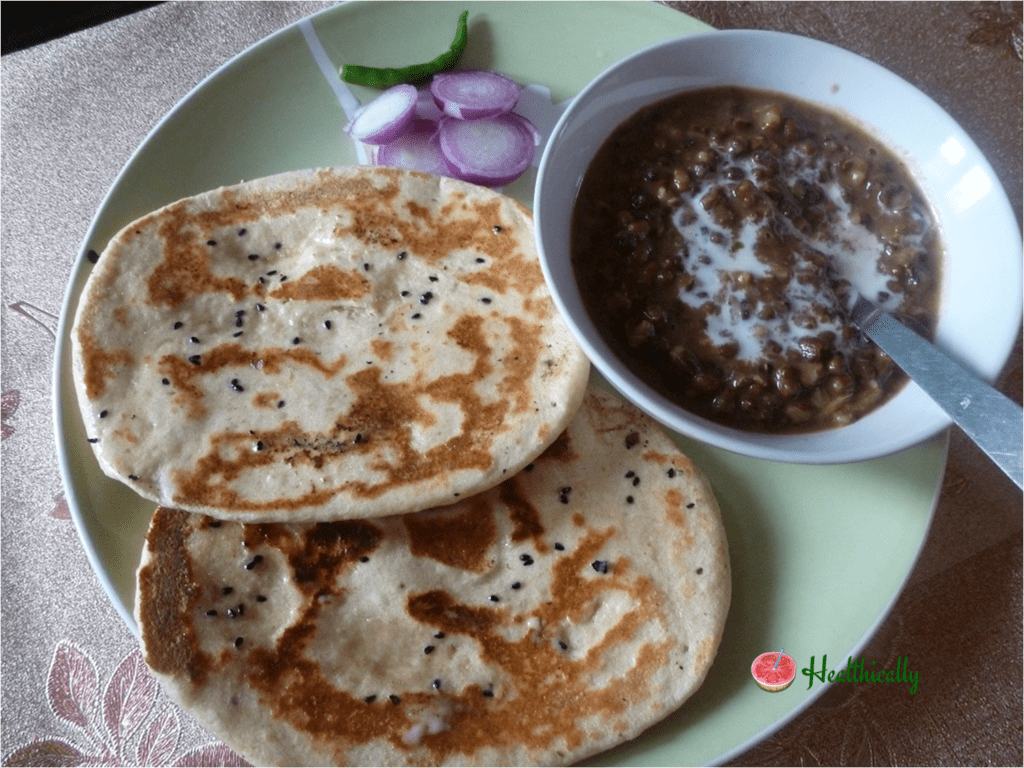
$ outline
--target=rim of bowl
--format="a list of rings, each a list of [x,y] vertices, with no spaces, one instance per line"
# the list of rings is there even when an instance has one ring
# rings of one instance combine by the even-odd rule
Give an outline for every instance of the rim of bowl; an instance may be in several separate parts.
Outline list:
[[[801,35],[761,30],[721,30],[675,38],[650,45],[614,63],[590,82],[570,103],[555,126],[539,163],[534,198],[535,231],[542,268],[555,304],[593,364],[615,389],[653,418],[681,434],[736,453],[762,459],[811,464],[837,464],[881,457],[916,445],[946,429],[953,421],[915,384],[909,381],[897,395],[848,426],[806,433],[772,434],[742,431],[707,420],[667,400],[621,363],[597,332],[585,309],[578,305],[578,290],[571,275],[565,285],[554,267],[548,248],[567,251],[553,258],[568,261],[567,243],[545,244],[550,209],[545,193],[552,184],[572,184],[573,199],[583,175],[567,181],[563,168],[552,178],[555,153],[563,150],[561,140],[597,93],[613,86],[617,75],[641,61],[675,49],[689,49],[690,62],[696,60],[694,53],[711,46],[721,51],[771,45],[776,63],[797,48],[832,60],[828,79],[837,80],[833,94],[843,91],[837,82],[855,71],[858,77],[903,91],[940,124],[943,133],[954,137],[976,171],[989,180],[988,205],[996,214],[985,219],[1001,226],[999,236],[1007,238],[1006,253],[1020,253],[1020,231],[1006,195],[988,161],[960,125],[933,100],[910,83],[871,60],[840,47]],[[948,254],[950,242],[935,190],[928,186],[915,156],[860,114],[840,104],[828,104],[784,83],[747,85],[744,77],[725,77],[705,70],[666,78],[674,82],[689,78],[693,82],[666,88],[663,82],[606,130],[593,147],[575,156],[586,155],[585,171],[594,152],[615,126],[642,106],[687,89],[733,84],[763,90],[772,90],[823,106],[864,127],[903,158],[935,211],[944,248]],[[1012,286],[999,334],[988,334],[984,356],[974,344],[944,344],[943,320],[947,320],[947,263],[944,259],[938,342],[991,382],[1008,360],[1019,329],[1022,303],[1020,260],[1006,259],[995,266],[1007,270],[1004,281]],[[655,75],[640,82],[666,79]],[[577,303],[575,312],[569,305],[569,297]],[[754,80],[772,76],[761,72]],[[560,207],[553,217],[565,215]]]

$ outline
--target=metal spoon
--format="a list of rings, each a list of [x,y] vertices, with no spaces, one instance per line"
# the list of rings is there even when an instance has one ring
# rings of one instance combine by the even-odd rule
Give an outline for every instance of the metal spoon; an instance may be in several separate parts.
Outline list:
[[[859,297],[852,310],[851,320],[861,331],[891,357],[953,420],[1020,488],[1024,489],[1024,412],[1021,407],[946,355],[933,345],[867,299]]]

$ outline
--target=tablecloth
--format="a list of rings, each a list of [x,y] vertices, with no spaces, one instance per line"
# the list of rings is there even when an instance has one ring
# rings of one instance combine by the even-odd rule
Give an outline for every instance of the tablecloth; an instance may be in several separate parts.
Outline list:
[[[218,66],[273,31],[331,4],[321,2],[281,3],[167,3],[2,58],[2,163],[0,167],[2,388],[0,568],[2,603],[0,757],[5,765],[196,765],[237,764],[238,758],[167,699],[143,665],[135,640],[110,604],[92,572],[70,518],[54,451],[51,378],[58,318],[66,285],[84,234],[112,181],[144,136],[175,103]],[[1022,764],[1022,509],[1020,492],[958,431],[952,430],[946,475],[930,532],[907,586],[863,654],[880,660],[908,654],[931,682],[927,696],[893,697],[881,686],[835,686],[773,735],[730,759],[729,765],[846,764]],[[669,5],[720,28],[761,28],[795,32],[835,43],[879,62],[922,89],[958,120],[989,158],[1021,221],[1022,85],[1021,3],[750,3],[682,2]],[[1020,340],[997,386],[1021,402]]]

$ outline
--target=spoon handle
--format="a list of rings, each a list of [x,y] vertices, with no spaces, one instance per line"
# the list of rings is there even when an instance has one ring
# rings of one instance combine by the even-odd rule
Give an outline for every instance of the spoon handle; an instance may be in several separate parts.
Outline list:
[[[860,330],[886,352],[1020,488],[1024,489],[1024,412],[1021,407],[943,353],[938,348],[862,297],[854,308],[853,320]]]

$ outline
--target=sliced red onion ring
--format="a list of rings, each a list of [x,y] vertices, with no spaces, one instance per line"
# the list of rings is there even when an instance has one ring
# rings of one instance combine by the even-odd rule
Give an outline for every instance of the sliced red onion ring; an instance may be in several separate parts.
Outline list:
[[[510,182],[522,174],[532,161],[540,136],[527,119],[510,112],[495,117],[470,121],[446,117],[441,120],[438,136],[440,149],[451,176],[472,183],[490,186],[501,186]]]
[[[413,85],[401,84],[386,90],[377,97],[362,107],[347,127],[347,131],[352,138],[367,144],[381,145],[386,144],[398,138],[404,133],[415,114],[418,96],[417,90]]]
[[[443,113],[435,101],[428,86],[418,89],[418,99],[415,111],[416,117],[434,121],[436,124],[443,117]]]
[[[449,171],[440,151],[438,140],[438,124],[433,121],[418,118],[413,120],[405,134],[394,141],[378,148],[376,153],[375,164],[425,172],[437,175],[448,175]]]
[[[436,74],[430,84],[430,90],[439,108],[447,115],[464,120],[474,120],[488,118],[511,111],[518,100],[522,89],[517,83],[500,75],[483,71],[456,71]]]

